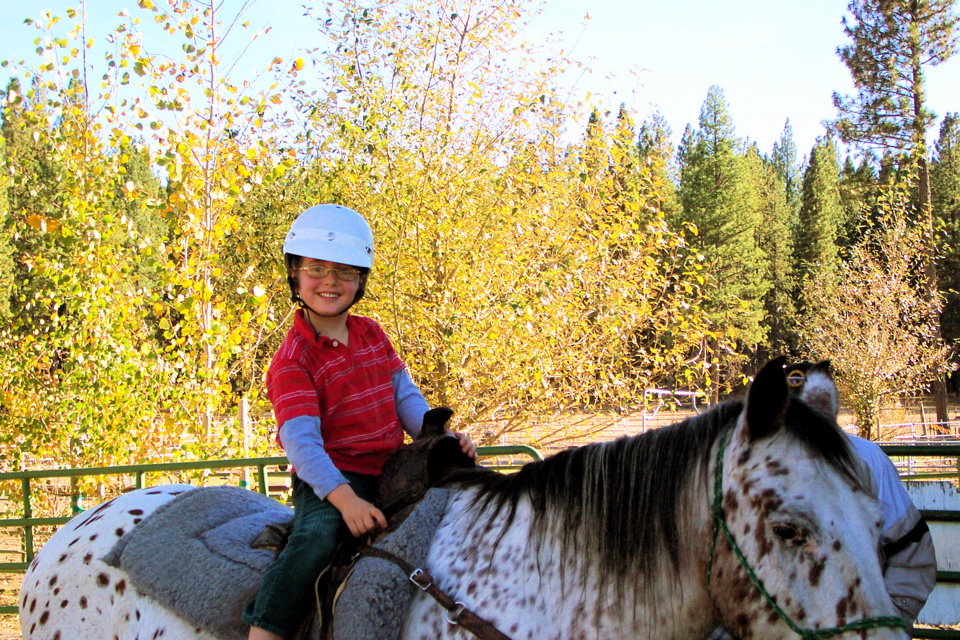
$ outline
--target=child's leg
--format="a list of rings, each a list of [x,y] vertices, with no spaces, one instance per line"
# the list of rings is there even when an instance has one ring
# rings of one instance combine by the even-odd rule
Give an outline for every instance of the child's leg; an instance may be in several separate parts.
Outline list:
[[[317,497],[310,486],[293,475],[295,518],[290,537],[276,561],[266,569],[258,596],[244,611],[243,620],[254,628],[288,639],[292,637],[305,614],[315,602],[314,585],[320,573],[329,563],[339,543],[350,535],[339,511],[328,502]],[[352,487],[364,499],[372,500],[375,496],[377,478],[356,474],[344,473]],[[265,640],[271,636],[261,636]]]
[[[306,612],[314,601],[314,584],[319,574],[329,563],[339,542],[349,533],[337,509],[326,501],[318,498],[309,485],[293,476],[295,518],[291,534],[285,547],[276,560],[266,569],[257,597],[244,611],[243,620],[252,626],[284,638],[291,638]]]

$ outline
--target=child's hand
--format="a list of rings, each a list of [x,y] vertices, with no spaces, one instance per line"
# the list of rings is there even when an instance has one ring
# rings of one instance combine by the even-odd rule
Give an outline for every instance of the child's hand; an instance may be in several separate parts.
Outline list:
[[[337,508],[353,536],[358,537],[377,529],[387,527],[387,520],[381,511],[372,504],[357,496],[348,483],[339,486],[327,495],[327,500]]]
[[[452,432],[459,442],[462,450],[467,456],[474,460],[477,460],[477,454],[476,447],[468,435],[460,432]]]

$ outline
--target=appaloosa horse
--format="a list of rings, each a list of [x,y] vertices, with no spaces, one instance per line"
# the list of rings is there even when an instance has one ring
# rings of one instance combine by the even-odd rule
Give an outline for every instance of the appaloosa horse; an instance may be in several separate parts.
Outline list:
[[[780,358],[762,368],[744,400],[731,400],[684,422],[641,435],[564,451],[509,475],[471,470],[453,481],[454,495],[432,542],[426,568],[443,591],[514,640],[584,638],[689,640],[703,637],[720,624],[743,640],[802,638],[904,640],[908,637],[884,589],[877,546],[882,520],[878,505],[865,488],[863,470],[834,419],[816,399],[790,397]],[[130,588],[126,575],[98,560],[122,535],[179,489],[160,488],[132,493],[76,517],[45,545],[23,581],[20,603],[24,639],[107,640],[212,638]],[[403,639],[469,638],[467,631],[446,621],[444,608],[418,590],[403,622]]]

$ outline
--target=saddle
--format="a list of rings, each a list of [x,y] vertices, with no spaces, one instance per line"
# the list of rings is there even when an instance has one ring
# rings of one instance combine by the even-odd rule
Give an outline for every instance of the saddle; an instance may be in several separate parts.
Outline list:
[[[462,451],[458,440],[451,434],[446,433],[445,427],[453,413],[452,409],[440,406],[425,413],[421,432],[416,440],[402,447],[392,455],[385,465],[378,486],[378,496],[375,504],[388,519],[388,529],[360,538],[347,540],[339,547],[330,564],[320,575],[316,584],[317,608],[300,626],[295,638],[301,640],[318,637],[310,632],[319,626],[319,639],[329,640],[333,638],[333,613],[337,598],[362,551],[399,527],[424,497],[428,491],[457,470],[474,468],[476,463]],[[280,524],[268,524],[252,543],[251,547],[271,549],[278,555],[284,547],[293,525],[292,521]]]

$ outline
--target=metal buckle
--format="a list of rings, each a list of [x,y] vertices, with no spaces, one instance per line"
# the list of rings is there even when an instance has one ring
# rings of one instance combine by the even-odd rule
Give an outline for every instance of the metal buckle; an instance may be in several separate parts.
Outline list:
[[[423,578],[428,575],[421,569],[417,568],[409,575],[409,579],[420,589],[423,591],[427,591],[432,586],[432,582]]]
[[[466,609],[466,605],[462,602],[458,601],[455,604],[455,608],[447,611],[446,616],[446,621],[452,625],[459,625],[459,617],[463,614]]]

